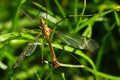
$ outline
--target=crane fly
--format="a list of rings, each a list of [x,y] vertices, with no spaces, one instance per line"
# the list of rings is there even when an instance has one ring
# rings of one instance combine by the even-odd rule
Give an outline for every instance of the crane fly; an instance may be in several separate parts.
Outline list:
[[[28,43],[26,47],[25,47],[23,51],[17,59],[16,63],[13,65],[13,67],[14,69],[19,66],[21,62],[25,59],[26,56],[30,56],[35,50],[37,46],[38,45],[33,44],[36,43],[38,43],[38,38],[39,40],[40,35],[44,35],[44,36],[47,41],[50,48],[50,53],[53,65],[55,68],[61,65],[62,65],[62,64],[58,62],[55,54],[54,50],[50,41],[50,34],[51,32],[55,32],[61,39],[62,41],[66,43],[66,44],[75,48],[89,50],[94,50],[98,48],[99,46],[93,39],[85,37],[86,36],[80,36],[78,37],[66,35],[62,33],[58,32],[60,31],[55,31],[49,28],[45,23],[42,17],[41,16],[40,22],[41,20],[41,25],[42,33],[40,32],[31,43]]]
[[[29,56],[34,53],[34,52],[36,48],[38,46],[33,43],[38,43],[38,38],[39,40],[40,35],[44,35],[45,38],[47,42],[50,49],[50,54],[52,61],[53,66],[56,68],[60,66],[62,66],[66,67],[68,65],[59,62],[56,57],[55,52],[52,45],[50,41],[50,36],[51,32],[53,32],[59,36],[57,37],[61,37],[59,38],[68,45],[73,47],[75,48],[89,50],[94,50],[98,48],[99,46],[93,39],[85,37],[86,36],[79,36],[79,37],[67,35],[59,32],[60,31],[55,31],[48,27],[49,26],[45,22],[42,16],[40,19],[41,24],[40,28],[42,29],[42,32],[41,32],[36,36],[32,42],[28,43],[26,47],[25,47],[23,51],[17,59],[15,64],[13,65],[13,69],[14,69],[19,66],[22,61],[27,57],[25,56]],[[69,67],[71,67],[74,65],[69,65]],[[84,66],[79,66],[78,64],[78,67],[82,67]],[[26,14],[24,11],[23,13],[26,15]],[[27,16],[29,17],[28,14]],[[47,19],[47,16],[46,17]]]
[[[42,33],[40,32],[31,43],[28,43],[26,47],[25,47],[23,51],[17,59],[16,63],[13,65],[13,69],[14,69],[19,66],[21,62],[25,59],[26,56],[30,56],[35,50],[37,46],[38,45],[34,45],[34,43],[38,43],[38,38],[39,40],[40,35],[44,35],[44,36],[48,43],[50,47],[50,54],[55,68],[56,67],[58,66],[56,56],[53,48],[51,43],[50,42],[50,34],[53,30],[48,27],[45,23],[42,17],[41,16],[40,22],[41,20],[41,27],[40,28],[42,29]]]

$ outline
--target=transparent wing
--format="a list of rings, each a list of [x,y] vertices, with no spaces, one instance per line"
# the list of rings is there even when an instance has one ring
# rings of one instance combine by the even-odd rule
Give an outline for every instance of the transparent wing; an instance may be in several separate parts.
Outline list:
[[[17,59],[16,63],[13,65],[13,69],[14,69],[19,66],[22,61],[23,61],[26,56],[30,56],[35,50],[37,46],[38,45],[33,43],[38,43],[38,39],[40,35],[40,34],[37,36],[36,37],[32,42],[27,44],[27,45],[24,49],[23,51]]]
[[[56,32],[57,34],[63,42],[64,42],[68,45],[73,47],[81,49],[89,50],[92,51],[90,50],[94,50],[98,48],[99,48],[99,47],[98,43],[94,40],[93,39],[82,36],[73,36],[69,35],[71,36],[63,34],[58,32]]]

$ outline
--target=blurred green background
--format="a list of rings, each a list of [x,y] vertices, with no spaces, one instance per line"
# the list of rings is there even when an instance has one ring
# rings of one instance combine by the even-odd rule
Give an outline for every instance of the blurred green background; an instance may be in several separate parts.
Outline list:
[[[0,80],[56,80],[109,80],[120,80],[120,39],[120,1],[116,0],[87,0],[85,5],[84,0],[9,0],[11,1],[4,0],[0,0]],[[11,69],[17,58],[22,52],[25,47],[27,43],[31,42],[34,38],[39,32],[40,31],[39,26],[41,25],[40,22],[40,16],[45,17],[46,17],[46,1],[47,3],[47,13],[48,17],[47,19],[49,27],[55,30],[59,31],[66,34],[71,34],[79,36],[80,35],[90,37],[95,40],[97,41],[100,46],[98,49],[92,52],[84,50],[81,50],[73,48],[66,48],[69,50],[60,49],[59,46],[61,43],[61,47],[62,46],[67,44],[62,43],[59,38],[55,35],[51,33],[51,41],[54,46],[55,51],[58,61],[64,63],[69,64],[80,65],[84,65],[88,67],[86,68],[78,68],[62,67],[54,68],[50,63],[46,64],[46,63],[41,64],[42,44],[43,37],[42,35],[39,39],[39,44],[36,49],[34,53],[29,57],[26,57],[26,58],[14,71]],[[45,44],[44,55],[44,59],[50,62],[51,62],[50,53],[49,48],[47,44]],[[70,17],[64,20],[58,24],[55,24],[64,18],[70,15],[75,15],[72,17]],[[32,19],[28,18],[24,13],[20,11],[20,9],[24,10]],[[81,16],[74,16],[77,15],[93,15],[91,16],[85,16],[79,17]],[[36,23],[32,22],[32,20],[36,20]],[[74,56],[72,56],[68,54],[72,54]],[[71,49],[75,49],[73,50],[71,52]],[[46,41],[43,42],[46,43]]]

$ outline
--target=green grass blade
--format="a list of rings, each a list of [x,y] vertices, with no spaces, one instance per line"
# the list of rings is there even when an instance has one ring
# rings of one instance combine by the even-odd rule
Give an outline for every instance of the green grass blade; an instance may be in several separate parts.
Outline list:
[[[14,31],[16,28],[18,24],[19,12],[19,10],[22,4],[26,2],[26,0],[17,0],[16,4],[17,2],[17,4],[14,11],[14,17],[13,15],[12,25],[10,31]]]
[[[55,2],[57,6],[63,17],[67,17],[66,16],[65,12],[57,0],[55,0]]]
[[[114,13],[117,25],[120,26],[120,16],[116,13],[119,11],[114,11]]]
[[[75,32],[77,32],[88,25],[89,24],[94,23],[96,20],[97,19],[100,17],[110,13],[114,11],[114,9],[110,10],[109,10],[105,12],[98,14],[97,14],[91,18],[86,22],[80,25],[79,26]]]

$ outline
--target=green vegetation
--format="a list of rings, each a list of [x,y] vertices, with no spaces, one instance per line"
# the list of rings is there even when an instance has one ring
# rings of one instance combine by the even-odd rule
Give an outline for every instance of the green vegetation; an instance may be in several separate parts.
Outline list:
[[[0,80],[80,80],[84,79],[85,80],[120,80],[120,39],[120,5],[118,0],[87,0],[86,3],[82,0],[26,0],[13,0],[9,1],[1,0],[0,3]],[[51,33],[51,42],[54,48],[58,61],[62,63],[75,65],[73,67],[62,67],[54,68],[51,63],[51,60],[49,47],[43,36],[40,36],[37,48],[31,56],[25,58],[21,64],[14,71],[12,68],[17,58],[22,52],[27,44],[33,40],[37,36],[41,30],[39,27],[41,25],[40,20],[40,16],[46,17],[46,12],[48,16],[46,20],[50,28],[54,30],[59,31],[65,34],[80,36],[80,35],[92,38],[98,42],[99,46],[98,50],[93,51],[81,50],[71,47],[69,47],[61,41],[55,33]],[[43,46],[42,43],[44,43],[44,60],[49,63],[41,63]],[[77,65],[82,65],[86,67],[77,67]],[[63,19],[64,20],[59,23],[58,22]],[[47,1],[47,6],[45,5]],[[31,17],[29,19],[28,15]],[[70,16],[65,19],[64,18]],[[46,11],[47,8],[47,13]]]

